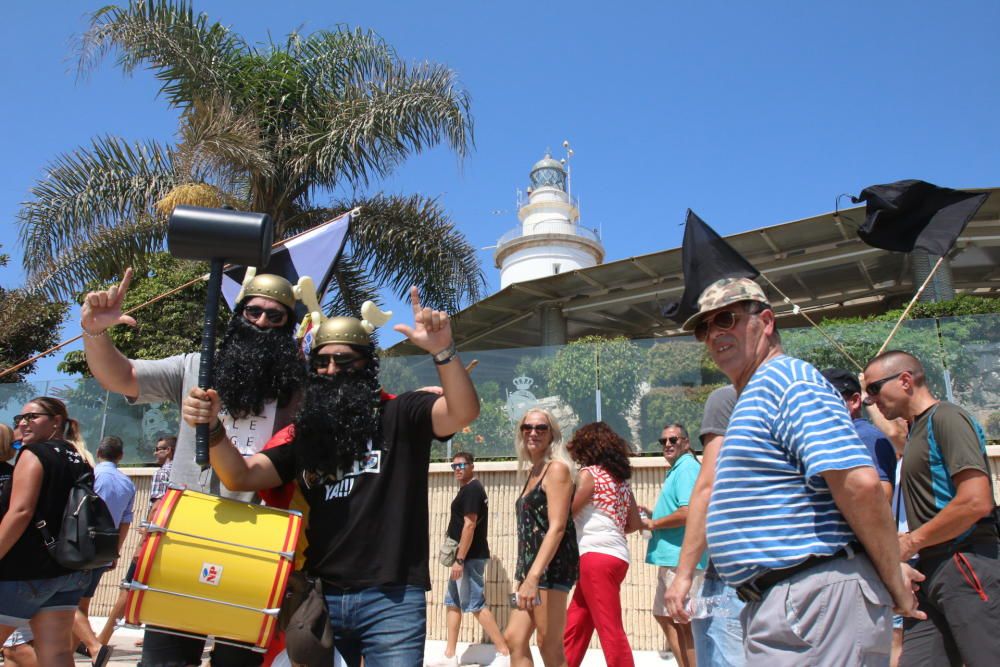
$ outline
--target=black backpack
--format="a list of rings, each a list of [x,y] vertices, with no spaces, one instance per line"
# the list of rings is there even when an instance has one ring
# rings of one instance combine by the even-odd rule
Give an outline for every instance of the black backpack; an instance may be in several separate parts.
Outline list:
[[[59,535],[53,538],[44,520],[36,520],[35,524],[41,533],[46,548],[53,559],[64,568],[75,570],[86,570],[109,564],[117,558],[118,540],[118,531],[107,505],[94,489],[94,477],[92,471],[88,470],[79,476],[70,489]]]

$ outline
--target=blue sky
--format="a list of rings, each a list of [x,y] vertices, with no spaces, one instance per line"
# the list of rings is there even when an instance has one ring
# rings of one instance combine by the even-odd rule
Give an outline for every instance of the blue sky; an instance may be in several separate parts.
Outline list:
[[[993,2],[634,2],[628,3],[435,1],[201,0],[195,6],[254,41],[281,40],[291,29],[309,32],[344,24],[374,29],[410,61],[432,60],[452,66],[472,96],[476,149],[462,164],[445,149],[435,149],[408,162],[378,189],[438,197],[475,246],[488,247],[516,223],[514,189],[526,187],[528,169],[550,146],[557,155],[564,138],[573,144],[573,191],[581,200],[583,225],[602,228],[608,261],[678,246],[686,207],[692,208],[724,235],[831,211],[838,194],[902,178],[920,178],[951,187],[1000,186],[1000,86],[998,81],[1000,4]],[[22,280],[15,215],[48,162],[100,134],[171,140],[177,116],[156,97],[157,84],[145,72],[126,79],[108,59],[84,81],[76,79],[73,39],[86,28],[86,14],[102,4],[97,2],[12,3],[0,28],[5,137],[0,170],[0,243],[14,261],[0,272],[0,284],[11,288]],[[491,291],[499,287],[490,249],[481,255]],[[36,373],[37,378],[55,377],[55,361],[45,361]],[[64,327],[65,338],[78,333],[73,320]]]

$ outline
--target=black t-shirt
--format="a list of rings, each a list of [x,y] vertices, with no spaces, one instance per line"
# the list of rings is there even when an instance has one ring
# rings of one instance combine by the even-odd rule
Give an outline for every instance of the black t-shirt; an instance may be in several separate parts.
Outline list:
[[[43,469],[43,477],[37,504],[35,516],[45,520],[51,535],[58,537],[70,489],[81,474],[92,470],[89,465],[71,444],[59,439],[24,446],[15,468],[23,459],[23,451],[31,451],[39,460]],[[49,555],[33,518],[20,537],[0,563],[0,580],[26,580],[52,578],[72,572],[56,563]],[[6,484],[0,495],[0,517],[6,514],[10,506],[12,484]]]
[[[382,419],[383,443],[373,443],[371,453],[349,474],[339,481],[308,486],[295,466],[291,445],[282,445],[261,451],[271,460],[283,482],[296,480],[309,508],[305,570],[333,587],[355,589],[384,585],[411,584],[430,590],[428,562],[428,472],[431,442],[434,437],[431,416],[432,405],[440,396],[424,392],[409,392],[383,403]]]
[[[451,512],[447,535],[456,541],[460,541],[465,514],[477,514],[477,523],[473,536],[472,542],[465,558],[471,558],[482,559],[489,558],[490,554],[487,540],[488,520],[488,498],[482,483],[476,478],[461,487],[451,505]]]
[[[0,493],[9,484],[12,478],[13,470],[13,466],[8,462],[0,462]]]

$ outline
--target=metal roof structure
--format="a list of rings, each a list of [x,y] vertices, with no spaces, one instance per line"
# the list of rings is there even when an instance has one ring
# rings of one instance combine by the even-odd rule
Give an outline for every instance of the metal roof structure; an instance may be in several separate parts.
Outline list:
[[[667,303],[678,300],[684,291],[680,248],[675,248],[511,285],[454,315],[453,322],[456,343],[460,349],[477,350],[542,346],[542,319],[545,308],[557,308],[565,319],[568,341],[592,334],[646,338],[681,335],[679,324],[663,317],[661,311]],[[808,322],[792,308],[797,306],[817,321],[832,315],[839,317],[877,313],[902,305],[916,292],[911,254],[884,251],[864,244],[855,233],[864,220],[863,206],[727,236],[726,240],[791,299],[787,304],[770,285],[764,285],[783,327],[805,326]],[[955,292],[1000,295],[1000,188],[977,189],[991,194],[948,255]],[[394,353],[416,353],[416,349],[405,341],[393,347]]]

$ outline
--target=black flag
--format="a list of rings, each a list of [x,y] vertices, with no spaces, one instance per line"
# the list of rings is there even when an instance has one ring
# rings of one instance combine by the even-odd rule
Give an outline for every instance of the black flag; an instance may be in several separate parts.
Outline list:
[[[936,186],[924,181],[910,179],[865,188],[857,198],[851,198],[856,203],[866,200],[866,221],[858,230],[858,235],[867,245],[891,251],[908,252],[920,248],[935,256],[943,256],[949,252],[960,234],[988,197],[986,193],[965,192]]]
[[[747,260],[692,211],[688,208],[682,250],[682,260],[684,280],[684,292],[680,301],[669,304],[663,309],[663,315],[667,318],[682,322],[698,311],[698,300],[704,289],[720,279],[744,277],[753,279],[760,275],[759,271]]]

